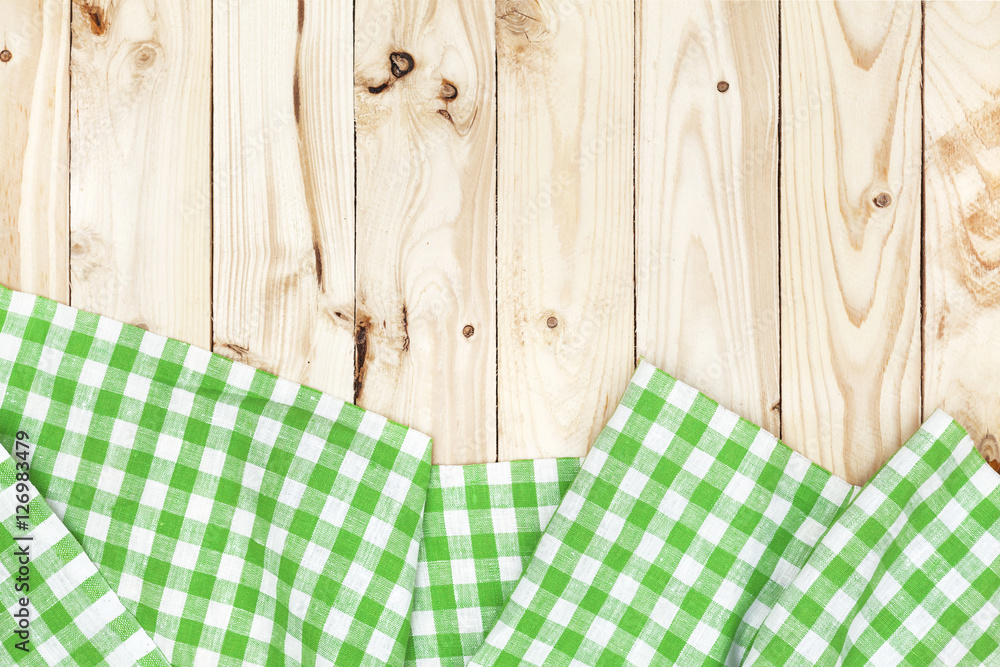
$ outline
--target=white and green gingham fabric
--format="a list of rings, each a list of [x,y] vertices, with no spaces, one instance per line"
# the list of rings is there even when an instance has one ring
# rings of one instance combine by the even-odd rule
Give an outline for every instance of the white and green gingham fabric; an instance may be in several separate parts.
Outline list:
[[[40,553],[33,554],[31,652],[16,648],[18,596],[9,585],[0,630],[6,655],[26,664],[133,664],[130,651],[97,652],[92,634],[108,622],[130,647],[140,642],[124,635],[136,625],[159,650],[152,654],[171,664],[272,665],[276,664],[399,665],[405,658],[423,507],[430,473],[430,439],[353,405],[186,344],[40,298],[5,290],[0,293],[0,439],[13,457],[27,451],[32,498],[42,497],[60,523],[32,513],[22,524],[36,545],[73,537],[98,573],[62,571],[79,579],[87,575],[111,589],[99,614],[81,602],[49,612],[39,607]],[[0,545],[0,560],[14,573],[17,547],[11,540]],[[128,613],[127,624],[107,617],[121,607]],[[112,633],[105,631],[99,646],[108,647]]]
[[[150,638],[127,611],[75,539],[39,496],[24,472],[25,462],[0,451],[0,542],[3,546],[0,587],[7,595],[4,606],[11,611],[0,619],[4,638],[3,665],[15,661],[27,664],[94,664],[164,666],[169,664]],[[44,638],[33,649],[22,651],[15,646],[21,642],[26,650],[39,638]],[[28,516],[34,529],[29,531],[27,521],[16,518],[19,514]],[[22,598],[30,604],[19,605]]]
[[[936,411],[898,453],[883,467],[825,533],[802,568],[783,592],[762,624],[744,663],[751,665],[875,664],[880,665],[1000,665],[1000,538],[1000,476],[985,463],[962,428],[942,411]]]
[[[580,458],[543,459],[460,466],[433,466],[428,491],[411,620],[412,633],[406,664],[412,667],[462,667],[468,662],[496,621],[564,493],[580,470]]]
[[[65,665],[596,665],[1000,664],[1000,477],[980,458],[962,428],[943,412],[936,412],[863,489],[849,485],[685,384],[642,361],[618,408],[586,458],[431,467],[428,437],[340,400],[188,345],[30,295],[0,291],[0,532],[0,664]]]
[[[471,665],[930,665],[1000,664],[1000,478],[976,452],[963,428],[938,410],[862,490],[811,463],[769,434],[647,363],[641,362],[619,406],[597,441],[544,533],[530,563]]]

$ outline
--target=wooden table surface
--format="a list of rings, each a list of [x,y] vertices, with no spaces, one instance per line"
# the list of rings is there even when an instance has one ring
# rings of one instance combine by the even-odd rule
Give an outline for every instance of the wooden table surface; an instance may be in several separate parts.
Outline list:
[[[937,406],[959,418],[988,457],[996,457],[1000,412],[1000,8],[997,3],[668,2],[661,0],[297,0],[0,0],[0,283],[137,324],[346,398],[433,435],[435,462],[457,463],[584,454],[613,410],[640,355],[698,388],[852,483],[864,482]]]

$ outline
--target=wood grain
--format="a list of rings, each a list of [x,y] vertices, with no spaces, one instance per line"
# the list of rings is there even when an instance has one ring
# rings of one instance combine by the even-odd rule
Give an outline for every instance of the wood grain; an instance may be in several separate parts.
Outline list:
[[[987,459],[1000,459],[997,440],[1000,429],[1000,394],[996,390],[996,379],[1000,374],[1000,357],[996,350],[996,332],[1000,322],[1000,109],[1000,3],[959,3],[929,2],[925,12],[924,73],[925,200],[926,222],[925,247],[924,416],[940,406],[964,425]]]
[[[636,180],[636,333],[638,354],[775,434],[780,427],[777,164],[778,85],[778,8],[776,2],[707,2],[673,3],[650,2],[641,5],[638,22]]]
[[[353,126],[351,35],[353,23],[350,3],[245,1],[214,3],[214,208],[214,345],[217,352],[345,398],[351,397],[354,365]]]
[[[634,86],[634,2],[601,0],[590,2],[505,0],[497,3],[498,115],[498,330],[499,455],[501,459],[583,455],[619,401],[634,367],[633,142]]]
[[[121,320],[204,347],[210,345],[210,144],[211,14],[205,3],[176,0],[77,3],[73,11],[71,162],[71,272],[73,305]]]
[[[0,108],[0,284],[69,303],[68,206],[69,171],[68,164],[70,12],[69,0],[0,0]]]
[[[920,191],[921,187],[920,4],[903,2],[878,5],[859,3],[794,2],[782,4],[782,129],[780,201],[781,224],[782,434],[788,444],[852,483],[864,483],[920,424]]]
[[[496,460],[495,213],[495,51],[493,2],[419,1],[398,3],[358,2],[356,7],[355,76],[357,151],[357,352],[356,403],[433,435],[433,462],[459,464]]]

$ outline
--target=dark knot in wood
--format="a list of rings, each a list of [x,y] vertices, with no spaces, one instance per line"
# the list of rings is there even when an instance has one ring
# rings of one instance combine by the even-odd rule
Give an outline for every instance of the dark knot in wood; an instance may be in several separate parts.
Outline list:
[[[92,33],[99,36],[103,35],[107,30],[107,25],[105,19],[104,11],[101,7],[88,4],[83,4],[80,8],[84,14],[89,20]]]
[[[397,78],[402,78],[411,72],[414,67],[414,59],[409,53],[403,52],[394,52],[390,54],[390,70],[393,76]]]

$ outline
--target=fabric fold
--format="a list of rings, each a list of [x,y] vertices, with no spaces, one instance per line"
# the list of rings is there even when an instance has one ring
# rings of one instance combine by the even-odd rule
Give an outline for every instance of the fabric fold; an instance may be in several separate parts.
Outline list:
[[[998,479],[950,417],[938,411],[865,488],[854,487],[804,458],[770,435],[648,363],[641,362],[615,413],[600,435],[539,541],[538,548],[471,665],[594,665],[887,664],[987,664],[996,660],[998,567]]]
[[[18,437],[15,433],[15,458],[0,450],[0,571],[0,588],[4,593],[5,614],[0,614],[0,632],[3,638],[3,663],[33,666],[99,664],[115,667],[169,667],[167,660],[114,593],[75,539],[38,494],[28,477],[27,441]]]
[[[847,506],[855,487],[816,466],[766,432],[642,360],[607,426],[603,429],[546,530],[530,563],[472,665],[563,665],[738,664],[764,617],[805,560],[827,525]]]
[[[0,441],[11,450],[19,431],[31,435],[31,480],[141,626],[172,664],[270,665],[275,664],[401,665],[405,656],[423,510],[430,471],[429,437],[338,399],[187,344],[37,297],[2,289],[0,299]]]
[[[406,664],[413,667],[463,667],[482,644],[531,557],[546,526],[567,489],[580,470],[581,458],[558,459],[526,460],[459,466],[433,466],[428,492],[412,613],[412,634]]]
[[[831,525],[793,581],[785,589],[761,627],[744,665],[825,665],[870,663],[880,665],[1000,665],[1000,478],[979,454],[963,428],[939,409],[873,477],[846,511]]]

